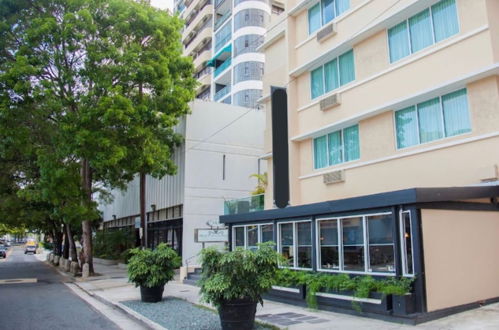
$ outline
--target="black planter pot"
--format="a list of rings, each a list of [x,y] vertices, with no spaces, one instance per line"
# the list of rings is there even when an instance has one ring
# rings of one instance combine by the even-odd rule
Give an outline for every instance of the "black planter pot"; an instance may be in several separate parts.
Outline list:
[[[411,294],[407,294],[402,296],[397,295],[393,295],[392,299],[393,301],[393,314],[395,315],[399,315],[401,316],[410,314],[415,313],[415,295]]]
[[[140,288],[141,294],[141,300],[142,302],[146,302],[155,303],[161,301],[164,289],[164,285],[154,287],[150,288],[141,286]]]
[[[249,299],[236,299],[229,301],[223,302],[218,309],[219,315],[220,317],[222,330],[252,330],[254,326],[257,302],[255,302]]]

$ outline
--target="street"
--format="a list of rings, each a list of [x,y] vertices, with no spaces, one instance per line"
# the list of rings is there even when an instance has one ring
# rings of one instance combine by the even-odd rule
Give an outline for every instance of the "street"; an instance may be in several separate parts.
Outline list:
[[[32,254],[25,255],[22,247],[17,246],[12,248],[11,254],[5,259],[0,259],[0,329],[14,329],[18,330],[33,329],[119,329],[109,320],[82,300],[63,284],[64,278],[57,274],[55,270],[40,261]]]

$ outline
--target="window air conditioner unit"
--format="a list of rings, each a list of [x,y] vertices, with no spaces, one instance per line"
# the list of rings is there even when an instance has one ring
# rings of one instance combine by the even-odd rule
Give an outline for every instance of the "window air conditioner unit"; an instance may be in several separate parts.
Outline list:
[[[336,34],[336,30],[335,25],[334,23],[330,23],[317,32],[316,38],[318,42],[322,42],[329,38],[330,37]]]
[[[341,104],[340,99],[340,94],[336,93],[325,98],[320,101],[320,110],[323,111],[327,110],[333,107],[337,106]]]
[[[345,181],[344,176],[344,171],[342,170],[338,170],[340,171],[336,171],[324,174],[323,177],[323,181],[326,185],[338,183],[343,182]]]

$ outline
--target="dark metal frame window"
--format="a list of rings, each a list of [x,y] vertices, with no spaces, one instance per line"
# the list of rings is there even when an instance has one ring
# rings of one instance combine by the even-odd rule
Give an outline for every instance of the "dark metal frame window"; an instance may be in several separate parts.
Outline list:
[[[400,211],[399,223],[400,241],[402,268],[402,274],[405,276],[414,276],[414,252],[413,232],[411,220],[411,211]]]
[[[312,235],[312,224],[311,220],[301,220],[297,221],[293,221],[279,222],[277,225],[277,238],[278,252],[282,254],[288,261],[288,265],[281,265],[281,267],[285,267],[295,269],[311,270],[313,266],[312,263],[313,252]],[[306,234],[308,230],[309,235]]]

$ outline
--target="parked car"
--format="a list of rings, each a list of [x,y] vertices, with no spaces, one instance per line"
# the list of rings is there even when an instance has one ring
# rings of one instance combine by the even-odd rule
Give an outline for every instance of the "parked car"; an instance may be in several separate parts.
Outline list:
[[[36,254],[36,246],[37,245],[27,244],[25,248],[25,254],[30,253]]]
[[[8,247],[6,247],[2,245],[1,247],[0,245],[0,257],[2,258],[6,258],[7,248]]]

